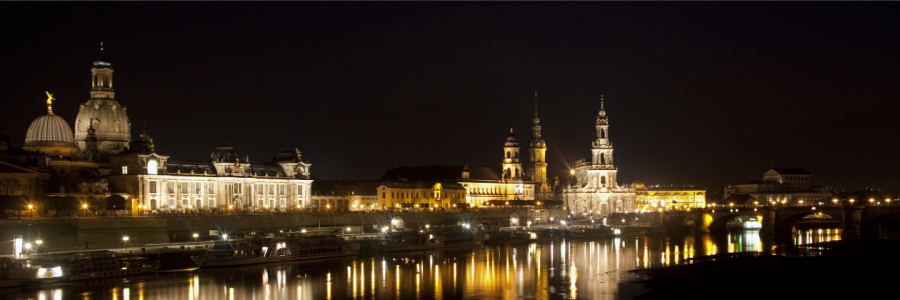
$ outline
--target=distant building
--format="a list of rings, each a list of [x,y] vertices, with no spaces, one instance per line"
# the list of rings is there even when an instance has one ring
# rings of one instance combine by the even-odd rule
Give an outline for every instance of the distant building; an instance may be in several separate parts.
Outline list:
[[[635,188],[625,185],[619,186],[616,179],[617,169],[614,164],[613,157],[613,145],[609,138],[609,119],[603,106],[603,100],[601,96],[601,109],[596,120],[597,139],[592,143],[592,161],[587,162],[583,159],[576,162],[576,167],[573,171],[577,182],[563,191],[562,197],[565,204],[571,212],[579,214],[598,214],[605,217],[611,213],[633,212],[637,210],[635,202]]]
[[[705,207],[706,201],[706,190],[702,188],[698,188],[689,186],[676,187],[670,186],[647,186],[643,183],[635,180],[634,185],[636,200],[637,211],[657,211],[661,209],[666,210],[685,210],[691,208],[701,208]]]
[[[504,154],[500,169],[489,167],[472,167],[467,164],[462,166],[431,166],[403,167],[387,170],[379,180],[384,183],[378,187],[378,205],[383,209],[402,207],[426,207],[451,208],[463,205],[475,207],[488,205],[488,201],[535,200],[535,183],[529,177],[522,165],[519,145],[512,129],[503,146]]]
[[[376,189],[381,183],[377,181],[355,180],[357,181],[315,180],[312,184],[311,203],[309,208],[320,210],[347,211],[366,211],[380,209],[377,205]]]
[[[811,185],[812,173],[802,168],[773,168],[763,173],[763,181],[752,181],[741,184],[727,185],[724,189],[722,202],[728,202],[743,201],[743,204],[752,204],[752,200],[760,203],[796,205],[810,205],[830,203],[832,196],[831,191],[825,187]],[[751,198],[735,197],[735,195],[746,195]]]

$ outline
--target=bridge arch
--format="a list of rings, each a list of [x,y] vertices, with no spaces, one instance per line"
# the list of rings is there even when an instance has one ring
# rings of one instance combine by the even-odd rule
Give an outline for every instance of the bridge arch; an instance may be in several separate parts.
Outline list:
[[[841,229],[845,227],[843,215],[843,210],[839,209],[824,209],[816,211],[811,210],[811,208],[800,207],[798,208],[787,208],[779,209],[777,212],[774,229],[776,234],[791,234],[795,225],[805,217],[816,214],[821,214],[829,217],[839,222]]]
[[[709,214],[710,217],[704,216],[705,220],[704,224],[710,232],[728,232],[727,224],[734,219],[741,216],[750,216],[759,218],[760,216],[756,214],[752,214],[748,212],[744,213],[738,212],[729,212],[725,213]]]
[[[871,221],[864,223],[864,227],[860,230],[864,235],[879,236],[881,233],[881,228],[884,223],[900,221],[900,211],[894,211],[879,215],[871,219]]]

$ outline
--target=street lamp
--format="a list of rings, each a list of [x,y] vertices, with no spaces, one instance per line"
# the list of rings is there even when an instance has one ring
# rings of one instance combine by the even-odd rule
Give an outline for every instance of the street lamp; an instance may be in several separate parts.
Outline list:
[[[33,205],[29,204],[28,207],[30,215],[33,208]],[[33,214],[32,215],[33,217]]]
[[[837,205],[838,199],[835,198],[834,200],[833,198],[833,202],[836,207]]]
[[[196,233],[195,232],[192,236],[195,241],[195,243],[196,243],[199,236],[200,235]]]
[[[850,199],[849,201],[851,205],[854,203],[855,199]]]
[[[869,199],[870,205],[873,204],[874,204],[874,198],[871,198]]]

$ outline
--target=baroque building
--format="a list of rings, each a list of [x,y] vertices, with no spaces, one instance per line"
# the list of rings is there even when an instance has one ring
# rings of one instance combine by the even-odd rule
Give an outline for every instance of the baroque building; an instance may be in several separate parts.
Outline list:
[[[703,208],[706,204],[706,190],[702,188],[698,188],[691,186],[674,187],[672,186],[647,186],[643,183],[635,180],[634,184],[636,199],[636,210],[642,212],[665,210],[688,210],[692,208]]]
[[[368,211],[378,209],[377,202],[376,189],[381,183],[377,181],[361,180],[316,180],[312,183],[311,202],[309,208],[317,210],[334,211]]]
[[[152,140],[145,129],[140,139],[132,141],[124,152],[111,156],[112,173],[109,177],[113,190],[126,194],[126,199],[130,199],[132,208],[151,212],[199,210],[269,211],[282,211],[309,208],[311,181],[309,171],[311,164],[302,162],[300,152],[282,151],[270,162],[259,165],[250,164],[248,156],[241,160],[234,149],[226,144],[220,145],[211,153],[209,162],[169,162],[168,155],[156,153]]]
[[[158,153],[145,127],[139,139],[131,140],[131,124],[124,108],[115,98],[111,63],[106,59],[101,43],[101,55],[92,63],[91,98],[81,106],[75,121],[75,130],[61,117],[53,113],[53,97],[48,91],[47,114],[36,118],[30,125],[22,148],[11,147],[6,136],[0,133],[0,196],[20,197],[43,210],[123,210],[155,212],[165,210],[217,209],[250,210],[283,210],[310,207],[310,163],[301,161],[301,153],[297,150],[278,153],[269,163],[251,164],[248,157],[240,158],[232,147],[223,144],[213,151],[208,162],[172,162],[166,153]]]
[[[604,108],[604,103],[601,95],[601,108],[596,119],[595,125],[597,138],[592,142],[592,158],[589,162],[583,159],[577,161],[573,172],[576,180],[575,184],[568,187],[562,191],[562,199],[571,213],[582,215],[598,214],[603,217],[613,213],[636,212],[634,186],[618,185],[616,177],[617,171],[613,159],[613,145],[609,138],[609,118]]]
[[[813,205],[830,203],[833,193],[826,187],[811,185],[811,178],[814,174],[803,168],[772,168],[763,174],[763,181],[751,181],[740,184],[728,185],[724,188],[723,197],[723,203],[737,203],[752,204],[752,200],[758,203],[800,205]]]
[[[113,71],[112,66],[105,56],[102,42],[101,45],[100,56],[93,62],[91,82],[90,100],[80,105],[78,113],[75,120],[74,133],[75,142],[80,150],[91,152],[100,163],[107,163],[111,155],[120,153],[125,150],[131,140],[131,125],[125,109],[115,98],[115,92],[113,88]],[[90,140],[91,130],[93,130],[94,140]]]
[[[463,165],[464,166],[430,166],[402,167],[389,170],[378,179],[384,183],[378,187],[377,196],[378,206],[383,209],[411,207],[450,208],[465,206],[476,207],[489,205],[491,201],[535,200],[535,184],[527,175],[521,163],[520,148],[512,129],[503,146],[503,157],[499,168]]]
[[[535,200],[552,200],[554,187],[547,177],[547,167],[546,158],[547,146],[545,141],[541,136],[541,126],[537,111],[537,92],[535,92],[535,115],[533,119],[532,135],[527,144],[528,158],[526,166],[526,171],[531,177],[534,183],[535,195]]]

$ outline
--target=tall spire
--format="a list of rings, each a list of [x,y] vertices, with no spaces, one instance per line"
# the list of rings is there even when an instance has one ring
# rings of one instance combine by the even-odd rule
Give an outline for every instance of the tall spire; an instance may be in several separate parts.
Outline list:
[[[605,118],[606,116],[606,114],[604,106],[604,97],[605,96],[601,95],[601,108],[598,114],[599,114],[599,117],[597,118]]]
[[[537,91],[535,91],[534,96],[535,94],[535,99],[534,103],[535,109],[535,115],[533,121],[534,125],[537,126],[539,125],[540,120],[538,116],[537,109]]]

